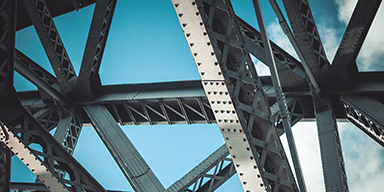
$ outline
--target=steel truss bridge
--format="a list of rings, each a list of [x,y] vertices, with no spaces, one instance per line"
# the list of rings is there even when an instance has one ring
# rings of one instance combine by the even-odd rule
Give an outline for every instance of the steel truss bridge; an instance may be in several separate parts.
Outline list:
[[[303,119],[317,120],[322,164],[326,191],[348,191],[347,182],[336,119],[347,119],[380,145],[384,146],[384,98],[384,74],[380,72],[358,72],[356,64],[356,59],[380,4],[381,0],[359,0],[351,17],[332,63],[327,58],[307,0],[283,0],[284,8],[289,18],[284,17],[278,4],[273,0],[269,1],[284,31],[289,38],[300,60],[296,59],[268,39],[262,14],[258,0],[253,1],[260,32],[236,15],[229,0],[172,0],[175,11],[200,75],[202,80],[196,81],[101,86],[99,70],[117,0],[0,0],[0,121],[0,191],[108,191],[72,157],[83,124],[91,124],[95,129],[123,173],[135,191],[214,191],[234,174],[238,174],[244,191],[302,191],[306,190],[291,130],[293,125]],[[166,190],[136,149],[122,131],[119,125],[194,124],[205,124],[216,123],[220,129],[226,143]],[[96,3],[80,72],[76,74],[52,18],[78,9]],[[55,74],[53,75],[15,48],[15,32],[30,25],[34,26]],[[10,183],[11,158],[15,154],[37,177],[36,183]],[[14,70],[38,87],[37,91],[15,92],[13,78]],[[250,54],[269,66],[272,76],[259,77],[251,60]],[[291,170],[279,136],[286,133],[294,165]],[[53,136],[48,132],[56,128]]]

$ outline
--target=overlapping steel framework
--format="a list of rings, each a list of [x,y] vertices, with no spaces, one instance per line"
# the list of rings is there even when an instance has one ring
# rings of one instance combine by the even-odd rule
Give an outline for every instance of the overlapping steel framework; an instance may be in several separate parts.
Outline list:
[[[273,42],[269,42],[258,0],[253,1],[261,33],[236,15],[229,0],[171,0],[201,78],[197,81],[102,86],[100,82],[99,70],[117,0],[0,0],[0,121],[0,191],[107,191],[72,156],[83,125],[91,124],[95,129],[130,184],[135,191],[214,191],[234,174],[238,174],[245,191],[306,191],[297,156],[293,158],[296,172],[292,171],[281,143],[279,136],[290,131],[290,126],[305,118],[317,121],[326,191],[348,191],[347,182],[336,119],[347,119],[378,143],[384,147],[384,101],[382,97],[384,90],[382,72],[358,72],[356,64],[356,58],[382,0],[359,0],[347,27],[332,64],[328,61],[307,0],[282,0],[289,22],[285,19],[278,4],[273,0],[269,0],[285,33],[289,38],[300,60],[294,58]],[[166,190],[136,149],[122,131],[119,125],[206,124],[217,123],[226,143]],[[96,3],[79,77],[75,72],[52,18],[80,8]],[[15,32],[30,25],[34,26],[55,74],[53,75],[15,48]],[[36,183],[10,183],[11,158],[15,154],[37,177]],[[13,76],[14,70],[38,87],[38,91],[16,92],[13,86]],[[270,67],[272,77],[259,77],[250,56],[255,57]],[[294,150],[293,137],[288,137],[288,141]],[[56,128],[54,136],[48,132]]]

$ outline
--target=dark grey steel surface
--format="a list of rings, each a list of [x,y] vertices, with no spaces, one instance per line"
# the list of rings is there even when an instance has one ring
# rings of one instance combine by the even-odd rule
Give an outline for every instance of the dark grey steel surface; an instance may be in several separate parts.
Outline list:
[[[314,19],[310,8],[307,0],[292,1],[290,0],[283,0],[284,7],[287,13],[288,18],[297,42],[314,76],[318,82],[325,81],[324,76],[329,66],[329,63],[326,57],[324,48],[321,41]]]
[[[296,184],[274,125],[270,120],[270,109],[260,81],[245,45],[244,39],[229,1],[195,1],[183,1],[173,0],[173,4],[179,20],[202,80],[203,87],[211,104],[216,119],[228,147],[244,190],[254,191],[263,190],[271,191],[275,190],[288,191],[298,191]],[[265,146],[272,146],[272,150]],[[212,35],[216,33],[221,35]]]
[[[291,155],[293,165],[298,186],[300,192],[305,192],[307,191],[305,182],[301,167],[300,161],[291,127],[290,116],[285,95],[282,89],[281,81],[273,54],[266,27],[263,14],[261,8],[259,0],[253,0],[254,9],[255,9],[256,16],[262,37],[262,41],[265,48],[266,62],[265,62],[269,67],[273,84],[275,90],[277,103],[283,126],[287,140],[287,141]],[[308,72],[306,76],[309,76]]]
[[[315,108],[315,112],[317,125],[318,129],[318,134],[323,171],[325,186],[326,191],[334,191],[347,192],[348,188],[347,179],[343,157],[338,129],[335,116],[332,108],[330,105],[329,98],[323,97],[317,93],[313,92],[313,96]]]
[[[92,98],[91,86],[90,82],[94,84],[93,86],[100,86],[98,79],[100,78],[98,73],[106,44],[116,4],[118,0],[100,0],[96,2],[96,3],[94,12],[88,37],[80,70],[79,75],[76,86],[77,97],[86,98]]]
[[[378,9],[381,2],[381,0],[366,0],[362,1],[358,1],[341,41],[338,49],[332,64],[327,72],[326,76],[326,80],[331,84],[336,84],[341,89],[346,89],[351,87],[351,81],[359,81],[355,78],[355,74],[359,72],[358,71],[355,61],[358,54],[360,50]]]
[[[101,42],[92,42],[92,38],[87,42],[88,52],[84,54],[88,60],[83,62],[84,82],[76,82],[76,76],[71,65],[66,66],[67,56],[64,50],[50,48],[48,42],[54,38],[54,44],[62,46],[61,40],[56,41],[59,35],[55,31],[55,27],[50,26],[47,34],[43,34],[45,22],[53,23],[51,18],[95,3],[95,0],[46,0],[45,6],[27,6],[29,11],[49,10],[50,15],[45,12],[41,15],[46,21],[39,20],[34,12],[33,19],[48,55],[59,53],[59,61],[50,61],[53,66],[61,69],[64,62],[64,72],[55,71],[58,79],[47,72],[29,58],[17,51],[15,57],[11,43],[14,39],[13,26],[19,30],[32,24],[25,5],[19,0],[17,7],[17,25],[6,25],[11,27],[1,29],[11,33],[3,33],[1,45],[9,48],[6,54],[0,55],[3,72],[0,79],[0,93],[12,92],[13,64],[3,60],[16,57],[15,69],[38,87],[39,91],[18,94],[26,111],[17,102],[3,104],[0,108],[11,112],[6,114],[2,112],[0,118],[13,127],[11,131],[22,132],[20,139],[28,145],[32,142],[41,142],[60,155],[49,158],[51,152],[33,151],[43,157],[49,167],[53,168],[52,160],[65,167],[68,162],[80,170],[72,173],[89,182],[85,185],[75,187],[75,183],[79,177],[75,176],[65,181],[72,184],[71,188],[78,191],[93,182],[92,186],[101,186],[72,159],[60,146],[63,136],[69,151],[73,152],[82,122],[90,124],[90,120],[82,109],[75,112],[79,118],[73,118],[69,121],[73,106],[99,105],[107,110],[112,116],[109,120],[124,125],[199,123],[216,123],[210,103],[199,81],[132,85],[100,86],[98,71],[109,26],[102,29],[91,29],[90,34],[103,37]],[[348,119],[379,144],[383,145],[382,119],[374,115],[383,113],[384,76],[382,72],[357,72],[355,60],[381,1],[377,0],[359,2],[347,28],[332,66],[328,64],[307,0],[299,1],[283,1],[295,35],[300,47],[305,50],[304,56],[309,59],[311,69],[318,81],[322,93],[331,109],[317,111],[319,127],[335,128],[335,116],[339,119]],[[302,119],[314,120],[315,116],[311,94],[304,79],[305,75],[302,64],[272,42],[272,51],[277,64],[278,72],[283,82],[282,87],[287,97],[293,124]],[[206,0],[205,4],[213,4],[219,10],[213,14],[220,18],[214,18],[213,30],[208,36],[224,43],[219,45],[220,54],[224,55],[228,45],[239,49],[247,48],[257,59],[265,62],[265,52],[260,33],[234,14],[229,16],[236,18],[238,24],[234,33],[239,34],[238,38],[227,38],[221,21],[224,16],[216,13],[227,11],[228,6],[218,1]],[[272,111],[271,120],[277,126],[279,135],[283,133],[281,119],[277,112],[276,96],[270,78],[261,77],[260,81]],[[225,182],[220,176],[230,177],[234,173],[232,164],[228,164],[207,182],[200,183],[199,191],[211,191]],[[9,185],[10,153],[5,150],[0,150],[0,185],[6,189]],[[86,95],[91,99],[79,100],[75,93],[67,94],[76,84],[87,87]],[[109,25],[111,17],[95,10],[94,23],[103,23]],[[58,126],[59,122],[64,125],[57,134],[60,142],[56,142],[40,125],[49,131]],[[340,188],[347,189],[344,176],[346,171],[340,167],[334,169],[327,165],[325,166],[341,176],[338,180],[345,184]],[[329,159],[335,158],[342,164],[342,155],[328,153]],[[112,10],[114,1],[109,1],[103,9]],[[7,6],[1,6],[7,14],[12,10]],[[41,4],[42,0],[33,1],[23,0],[28,2]],[[14,23],[13,17],[4,17],[2,13],[0,19],[8,18]],[[336,147],[337,151],[342,151],[337,143],[331,147]],[[274,180],[270,175],[266,174],[262,176]],[[225,75],[235,77],[227,70]],[[235,56],[229,58],[233,60],[240,59]],[[16,1],[1,1],[6,4]],[[38,134],[30,130],[43,131]],[[207,166],[218,166],[214,162]],[[246,82],[250,79],[239,78]],[[244,106],[240,106],[240,110],[245,110]],[[17,110],[10,107],[16,105]],[[204,177],[196,178],[196,182]],[[337,84],[332,82],[340,79]],[[261,141],[253,140],[256,144]],[[211,10],[204,10],[207,14]],[[7,22],[0,22],[2,26]],[[324,141],[330,143],[329,138]],[[88,62],[89,59],[97,62]],[[326,182],[327,187],[332,185]],[[241,36],[244,41],[240,43]],[[269,151],[274,149],[266,147]],[[33,135],[34,140],[29,138]]]
[[[40,156],[39,161],[43,162],[45,167],[49,167],[51,174],[58,178],[58,174],[52,171],[58,169],[66,172],[69,176],[69,178],[61,178],[60,182],[69,184],[68,188],[69,188],[73,191],[81,190],[82,188],[88,191],[105,191],[103,187],[74,159],[50,133],[40,125],[36,119],[29,113],[22,106],[15,92],[7,97],[4,104],[0,106],[0,120],[9,127],[14,135],[19,135],[18,138],[24,145],[36,155]],[[32,144],[42,147],[40,149],[31,147]]]
[[[165,189],[153,172],[122,130],[114,120],[114,119],[107,109],[103,106],[99,105],[88,105],[83,107],[86,112],[91,120],[93,126],[119,167],[124,175],[130,183],[132,187],[135,191],[144,192],[150,191],[157,192],[161,192]]]
[[[61,92],[65,95],[68,92],[72,90],[76,82],[77,76],[75,72],[71,62],[60,37],[57,30],[52,17],[44,0],[23,0],[25,6],[34,26],[50,62],[55,73],[60,87]]]
[[[361,96],[351,96],[347,95],[340,98],[344,102],[344,106],[347,114],[347,119],[379,144],[384,147],[384,121],[383,117],[384,111],[384,105],[379,101],[373,97]]]
[[[15,56],[15,40],[17,5],[17,1],[1,1],[0,4],[0,98],[3,98],[13,90],[13,72]],[[8,191],[10,190],[9,186],[11,177],[11,157],[12,153],[3,142],[0,142],[0,191]]]
[[[68,104],[69,102],[67,98],[63,96],[60,92],[60,88],[57,80],[53,75],[48,72],[39,65],[26,56],[22,53],[20,51],[16,50],[15,69],[15,71],[31,82],[35,85],[40,89],[48,94],[55,99],[64,103],[64,104]]]

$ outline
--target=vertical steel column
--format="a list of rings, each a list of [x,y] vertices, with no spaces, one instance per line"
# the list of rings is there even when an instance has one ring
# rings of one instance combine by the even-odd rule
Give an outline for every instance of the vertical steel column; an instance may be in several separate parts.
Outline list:
[[[307,192],[304,179],[301,168],[300,162],[297,151],[293,134],[291,129],[290,116],[287,105],[284,92],[282,90],[276,64],[273,55],[271,47],[265,25],[259,0],[253,0],[254,7],[258,23],[262,38],[266,56],[266,60],[269,67],[271,73],[271,77],[276,94],[277,103],[279,107],[283,125],[287,139],[295,171],[299,186],[301,192]]]
[[[317,123],[319,140],[324,179],[326,190],[327,192],[336,191],[342,192],[347,192],[348,190],[347,180],[344,163],[341,147],[340,139],[335,116],[328,99],[323,97],[316,93],[313,87],[311,86],[312,97],[313,99],[316,119]]]
[[[15,59],[15,40],[16,18],[17,0],[2,0],[0,3],[0,63],[0,97],[9,92],[12,91],[13,87],[14,61]]]
[[[6,97],[13,88],[14,61],[15,59],[15,37],[17,5],[17,0],[2,0],[0,3],[0,98],[4,100],[4,94]],[[10,187],[11,153],[8,147],[2,142],[0,142],[0,191],[9,191]]]
[[[61,93],[65,95],[67,92],[71,91],[76,82],[77,77],[73,67],[60,37],[57,30],[52,17],[44,0],[23,0],[25,6],[42,44],[50,62],[55,73],[60,87]]]
[[[118,125],[113,117],[105,107],[101,105],[88,105],[83,107],[86,112],[91,120],[93,126],[116,162],[134,190],[139,192],[154,191],[162,192],[164,188],[158,179],[125,134],[122,130]]]

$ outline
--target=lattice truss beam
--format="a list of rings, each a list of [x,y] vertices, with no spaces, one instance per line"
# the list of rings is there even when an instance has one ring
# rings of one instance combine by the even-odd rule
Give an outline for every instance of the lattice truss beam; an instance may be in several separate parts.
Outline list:
[[[16,21],[16,1],[3,0],[0,7],[1,53],[0,95],[3,101],[0,110],[1,129],[0,134],[0,190],[39,191],[106,191],[72,156],[83,124],[92,124],[135,191],[214,191],[237,172],[245,191],[298,191],[293,175],[278,137],[284,133],[282,119],[276,99],[276,94],[270,78],[259,78],[249,55],[253,55],[266,64],[265,50],[260,33],[240,18],[236,16],[229,0],[220,1],[210,0],[185,1],[171,0],[202,79],[202,84],[198,81],[166,83],[143,85],[101,86],[98,73],[117,0],[97,0],[80,72],[77,77],[54,23],[49,8],[44,0],[18,0],[25,6],[55,73],[55,77],[19,51],[14,48]],[[377,0],[359,1],[352,16],[332,65],[327,60],[309,5],[307,1],[283,1],[297,45],[316,80],[324,84],[321,88],[323,96],[312,91],[308,86],[308,74],[304,71],[305,66],[271,41],[272,51],[290,114],[292,125],[304,118],[317,118],[320,134],[329,129],[334,132],[333,137],[338,141],[337,127],[328,124],[345,117],[384,147],[384,120],[377,116],[384,109],[380,95],[384,90],[378,86],[381,80],[358,81],[352,79],[368,76],[357,72],[355,60],[381,1]],[[119,125],[196,124],[218,123],[226,143],[169,188],[165,190],[126,136],[112,139],[123,134]],[[10,158],[13,154],[19,157],[37,176],[42,183],[10,183]],[[339,182],[325,184],[328,189],[347,190],[345,172],[341,153],[340,142],[332,145],[339,153],[331,155],[339,165],[333,172],[325,170],[330,176],[324,175],[325,179],[340,177]],[[37,92],[16,93],[13,89],[13,69],[39,87]],[[71,6],[77,10],[81,7],[80,1],[71,0]],[[339,86],[348,87],[345,91],[335,90]],[[336,85],[332,83],[339,75],[341,79]],[[54,137],[47,132],[57,128]],[[320,142],[330,140],[327,134]],[[374,90],[379,94],[369,96]],[[313,107],[311,96],[316,103]]]

